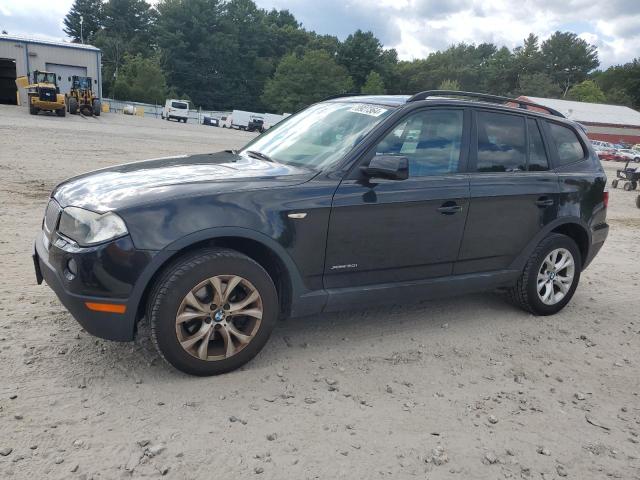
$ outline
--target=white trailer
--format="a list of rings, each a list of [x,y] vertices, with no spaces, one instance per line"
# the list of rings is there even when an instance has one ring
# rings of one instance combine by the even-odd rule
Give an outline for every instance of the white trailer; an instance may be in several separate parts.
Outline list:
[[[274,126],[285,118],[286,118],[286,115],[270,114],[266,113],[265,115],[264,113],[264,122],[263,126],[264,130],[268,130],[270,128]]]
[[[233,110],[231,117],[231,128],[243,130],[254,131],[256,130],[263,131],[264,116],[263,114],[252,112],[237,110]]]

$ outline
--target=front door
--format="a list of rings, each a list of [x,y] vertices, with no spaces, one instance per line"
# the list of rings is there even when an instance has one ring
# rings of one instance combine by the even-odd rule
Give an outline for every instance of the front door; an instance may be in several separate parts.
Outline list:
[[[508,269],[512,263],[544,226],[556,218],[559,199],[559,187],[557,175],[549,169],[548,156],[537,120],[521,115],[489,111],[477,111],[475,115],[475,124],[470,165],[470,207],[459,259],[455,267],[455,274],[484,272]]]
[[[438,109],[421,110],[410,114],[399,122],[365,157],[365,165],[375,155],[400,155],[409,159],[409,179],[402,180],[369,179],[358,171],[340,184],[334,196],[328,234],[324,282],[327,289],[410,281],[451,275],[458,253],[464,229],[469,197],[469,182],[467,174],[460,173],[466,158],[467,134],[471,115],[463,109]]]

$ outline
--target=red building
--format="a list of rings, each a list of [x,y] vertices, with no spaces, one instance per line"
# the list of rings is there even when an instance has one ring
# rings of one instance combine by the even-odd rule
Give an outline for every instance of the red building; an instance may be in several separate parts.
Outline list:
[[[640,113],[628,107],[612,105],[590,103],[534,97],[522,96],[518,98],[543,105],[557,110],[570,119],[584,125],[587,130],[587,134],[590,139],[618,143],[640,144]]]

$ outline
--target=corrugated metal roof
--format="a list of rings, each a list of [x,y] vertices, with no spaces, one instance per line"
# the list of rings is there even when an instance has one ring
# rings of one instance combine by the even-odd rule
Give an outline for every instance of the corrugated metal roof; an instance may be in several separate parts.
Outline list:
[[[92,45],[72,43],[70,42],[57,41],[29,36],[0,34],[0,41],[7,41],[28,43],[63,47],[95,51],[99,51],[101,50]]]
[[[533,102],[558,110],[568,118],[575,121],[583,123],[617,125],[640,126],[640,112],[634,110],[625,106],[608,105],[555,99],[543,98],[527,96],[523,96],[522,99],[526,98]]]

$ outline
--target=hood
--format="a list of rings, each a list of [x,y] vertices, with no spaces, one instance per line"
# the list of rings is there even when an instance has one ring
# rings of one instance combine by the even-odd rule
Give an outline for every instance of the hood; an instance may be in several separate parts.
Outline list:
[[[120,165],[85,174],[69,179],[57,186],[51,195],[64,207],[72,205],[98,212],[111,211],[170,198],[204,195],[233,191],[263,189],[303,183],[311,179],[316,174],[312,170],[251,158],[226,151],[210,154],[203,154],[148,160]]]

